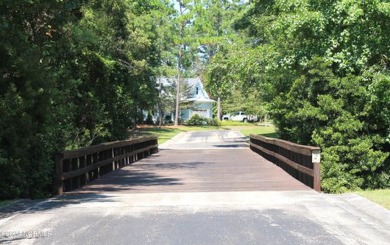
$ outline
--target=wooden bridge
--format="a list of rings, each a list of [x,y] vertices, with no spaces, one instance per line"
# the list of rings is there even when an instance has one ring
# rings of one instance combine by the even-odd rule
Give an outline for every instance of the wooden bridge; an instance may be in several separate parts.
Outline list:
[[[158,150],[157,139],[153,137],[141,137],[137,139],[121,142],[116,142],[62,153],[57,156],[57,180],[55,189],[58,194],[77,189],[77,193],[94,193],[111,192],[134,193],[173,192],[218,192],[241,191],[268,191],[309,190],[313,188],[319,191],[319,148],[296,145],[288,142],[252,135],[248,145],[248,139],[237,132],[231,131],[209,131],[207,132],[192,132],[178,136],[172,141],[166,143]]]
[[[27,210],[5,219],[0,219],[0,231],[4,231],[0,243],[77,244],[85,243],[140,244],[335,244],[388,244],[390,237],[388,211],[354,194],[338,195],[319,194],[311,188],[319,185],[316,172],[319,168],[318,148],[297,145],[287,142],[252,135],[250,140],[237,131],[218,131],[185,133],[158,147],[156,137],[140,137],[129,141],[114,142],[57,154],[57,178],[56,189],[58,193],[68,192],[68,194],[42,201]],[[14,234],[15,227],[21,231]]]

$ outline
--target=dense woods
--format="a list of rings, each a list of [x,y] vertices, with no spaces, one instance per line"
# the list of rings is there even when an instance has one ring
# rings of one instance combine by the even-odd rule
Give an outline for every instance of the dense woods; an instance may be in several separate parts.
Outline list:
[[[130,128],[134,125],[140,110],[150,108],[156,97],[155,84],[152,78],[159,59],[152,15],[160,7],[139,1],[82,1],[78,0],[70,1],[49,0],[33,1],[1,1],[0,46],[0,80],[0,198],[10,198],[21,196],[41,197],[50,193],[51,180],[53,169],[53,152],[71,149],[107,141],[126,139]]]
[[[234,27],[246,37],[242,45],[231,44],[229,49],[215,58],[209,69],[209,75],[212,79],[212,85],[221,88],[230,83],[241,90],[256,87],[279,132],[281,138],[298,143],[320,146],[322,150],[322,161],[321,165],[322,189],[328,192],[342,192],[347,190],[390,187],[390,69],[389,63],[390,51],[390,2],[376,0],[362,1],[340,0],[253,0],[244,14],[235,21]]]
[[[353,189],[382,188],[390,187],[390,24],[390,2],[378,0],[359,1],[343,0],[254,0],[250,1],[228,0],[116,0],[0,0],[0,199],[20,197],[43,197],[50,194],[54,167],[53,154],[64,149],[72,149],[108,141],[127,139],[129,130],[143,117],[139,112],[152,110],[159,102],[156,79],[160,77],[186,77],[201,76],[214,99],[220,98],[225,108],[237,109],[237,103],[259,114],[269,114],[278,129],[281,138],[299,143],[320,146],[322,150],[322,181],[324,191],[339,192]]]

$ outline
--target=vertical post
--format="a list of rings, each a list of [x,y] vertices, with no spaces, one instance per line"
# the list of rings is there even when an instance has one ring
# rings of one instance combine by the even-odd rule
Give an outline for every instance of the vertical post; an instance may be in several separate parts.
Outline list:
[[[85,180],[84,183],[85,184],[89,183],[89,176],[88,172],[85,172],[84,175]],[[84,155],[83,157],[84,161],[83,159],[84,163],[84,168],[86,168],[88,164],[87,162],[88,158],[87,160],[87,155]]]
[[[321,157],[319,148],[314,150],[312,150],[312,154],[313,172],[313,182],[314,180],[313,186],[316,191],[319,192],[321,191],[321,187],[320,172],[320,163]]]
[[[55,191],[57,195],[62,195],[63,193],[63,181],[62,177],[63,169],[63,154],[61,153],[59,153],[55,155],[56,171],[55,188],[54,192]]]
[[[112,146],[111,153],[111,158],[114,159],[115,155],[114,149]],[[112,166],[112,171],[116,170],[116,165],[114,160],[113,159]]]

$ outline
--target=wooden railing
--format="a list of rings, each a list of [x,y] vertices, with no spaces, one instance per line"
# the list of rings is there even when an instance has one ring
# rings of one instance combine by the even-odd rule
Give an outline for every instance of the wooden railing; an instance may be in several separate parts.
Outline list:
[[[283,169],[292,176],[301,182],[319,192],[321,191],[320,174],[320,148],[295,144],[284,140],[269,138],[258,135],[250,135],[250,148],[261,155],[265,158]]]
[[[56,155],[56,176],[54,190],[55,194],[62,195],[64,192],[76,189],[86,184],[90,181],[112,171],[123,167],[150,155],[154,153],[158,152],[158,144],[157,137],[149,136],[123,141],[114,142],[101,144],[70,151],[65,151]]]

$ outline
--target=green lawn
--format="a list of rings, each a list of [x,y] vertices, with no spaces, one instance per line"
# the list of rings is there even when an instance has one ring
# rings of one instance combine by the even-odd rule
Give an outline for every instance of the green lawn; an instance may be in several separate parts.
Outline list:
[[[259,126],[254,124],[248,123],[239,123],[235,125],[228,125],[223,122],[221,127],[213,126],[189,126],[167,127],[160,127],[162,128],[154,127],[141,127],[140,129],[141,135],[156,135],[159,140],[159,144],[161,144],[172,138],[181,132],[197,131],[212,130],[237,130],[244,134],[245,136],[249,136],[251,134],[260,134],[269,137],[277,137],[277,136],[274,126]]]
[[[275,127],[271,126],[251,126],[253,127],[243,128],[239,131],[246,136],[249,136],[250,134],[261,135],[268,137],[274,138],[278,138],[278,136]]]
[[[356,193],[358,194],[390,210],[390,189],[385,189],[381,190],[376,190],[360,191]]]
[[[154,127],[140,128],[141,135],[156,135],[158,138],[159,144],[161,144],[165,142],[182,132],[212,130],[217,130],[221,129],[220,127],[212,126],[188,126],[168,127],[164,127],[166,126],[159,128],[158,127]]]
[[[225,120],[221,121],[221,127],[228,126],[226,127],[233,126],[256,126],[255,123],[247,122],[243,123],[245,122],[232,121]]]

